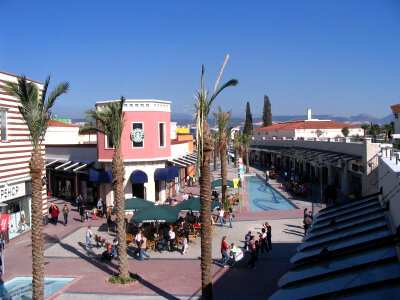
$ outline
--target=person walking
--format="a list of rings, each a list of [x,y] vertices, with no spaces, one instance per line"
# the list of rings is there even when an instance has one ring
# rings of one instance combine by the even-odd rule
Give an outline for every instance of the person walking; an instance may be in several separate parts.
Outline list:
[[[64,225],[66,226],[68,222],[68,216],[69,210],[66,204],[65,204],[62,210],[62,211],[64,218]]]
[[[264,252],[264,248],[268,254],[269,251],[267,241],[267,237],[266,228],[262,228],[262,230],[260,236],[260,240],[261,244],[260,247],[262,255]]]
[[[59,210],[57,206],[55,205],[53,205],[51,214],[53,223],[56,225],[57,225],[58,221]]]
[[[76,200],[76,202],[78,206],[79,208],[82,203],[83,205],[83,199],[81,195],[79,194]]]
[[[81,218],[81,222],[84,222],[85,218],[85,210],[84,205],[82,202],[79,208],[79,213]]]
[[[173,232],[173,227],[174,226],[170,225],[169,234],[169,249],[170,247],[169,251],[172,252],[175,250],[175,238],[176,236],[174,230]]]
[[[272,236],[272,230],[271,225],[267,222],[265,222],[265,228],[267,232],[267,236],[266,239],[268,247],[268,251],[272,250],[272,240],[271,242]]]
[[[229,218],[230,228],[233,228],[232,223],[234,214],[233,216],[233,209],[231,208],[229,208],[228,214]]]
[[[101,218],[103,218],[102,207],[103,206],[101,198],[99,198],[99,200],[97,202],[96,206],[98,210],[98,216]]]
[[[229,258],[228,252],[227,252],[229,248],[226,242],[226,236],[223,236],[221,242],[221,252],[222,258],[221,263],[223,268],[227,267],[226,266],[226,264]]]
[[[308,234],[307,233],[307,229],[308,230],[312,223],[312,220],[308,214],[307,215],[304,219],[303,221],[304,227],[304,235]]]
[[[187,253],[188,251],[188,241],[186,236],[183,236],[182,239],[182,250],[181,254],[183,255]]]
[[[135,252],[134,250],[134,254],[138,254],[136,253],[140,252],[141,245],[141,241],[143,237],[142,232],[142,231],[143,230],[139,229],[135,237],[135,243],[138,249]]]
[[[89,225],[86,232],[86,238],[85,247],[84,247],[86,251],[88,244],[91,249],[93,246],[91,240],[92,235],[93,237],[92,227],[93,226]]]
[[[140,261],[142,261],[144,260],[143,256],[144,256],[148,259],[150,259],[150,257],[147,253],[147,238],[143,235],[141,240],[140,243],[140,249],[139,251]]]
[[[250,259],[249,260],[247,263],[245,261],[246,266],[255,269],[256,253],[256,249],[255,238],[256,237],[252,236],[251,237],[248,248],[249,250],[248,249]]]
[[[223,227],[224,222],[225,224],[224,215],[224,210],[221,208],[220,207],[219,212],[220,226]]]

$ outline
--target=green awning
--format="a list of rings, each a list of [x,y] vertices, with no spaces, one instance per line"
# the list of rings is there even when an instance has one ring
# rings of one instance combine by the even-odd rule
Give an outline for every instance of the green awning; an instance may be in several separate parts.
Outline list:
[[[136,211],[134,215],[131,219],[132,222],[138,223],[165,222],[172,223],[177,221],[180,210],[175,207],[168,206],[162,205],[153,205]]]
[[[136,211],[136,210],[151,206],[154,206],[154,202],[149,201],[141,198],[139,198],[133,197],[135,198],[126,199],[125,204],[125,211]],[[114,211],[116,211],[116,207],[114,207]]]
[[[212,182],[211,183],[211,189],[213,189],[217,187],[222,187],[222,179],[218,179]],[[233,188],[234,186],[233,181],[229,180],[227,180],[227,186]]]
[[[200,198],[198,197],[194,197],[187,200],[185,200],[176,206],[180,211],[186,211],[201,212],[201,207]],[[213,211],[217,208],[221,206],[221,205],[219,202],[215,201],[211,201],[211,211]]]

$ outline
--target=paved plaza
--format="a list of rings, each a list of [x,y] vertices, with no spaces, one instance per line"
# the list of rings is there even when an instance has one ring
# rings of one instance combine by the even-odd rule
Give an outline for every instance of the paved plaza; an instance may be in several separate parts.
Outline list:
[[[133,253],[136,248],[132,243],[128,248],[129,270],[141,276],[139,283],[124,287],[108,285],[106,279],[117,272],[117,264],[115,260],[108,262],[101,261],[100,254],[105,248],[84,249],[86,227],[90,224],[95,231],[105,237],[110,243],[113,238],[113,233],[108,234],[104,219],[91,220],[81,223],[75,205],[67,202],[71,210],[67,227],[59,222],[58,225],[49,224],[45,226],[45,272],[47,277],[72,277],[77,278],[49,298],[52,299],[87,299],[92,296],[98,299],[125,299],[134,296],[138,299],[198,299],[201,294],[200,239],[189,244],[189,252],[183,256],[180,252],[150,252],[151,260],[139,261]],[[246,204],[240,213],[235,207],[235,217],[232,230],[226,223],[225,227],[215,226],[213,238],[213,268],[214,294],[216,299],[265,299],[277,289],[277,281],[290,267],[289,258],[295,253],[303,235],[302,212],[304,207],[310,207],[310,202],[298,199],[293,199],[300,209],[281,211],[251,212]],[[222,268],[219,263],[221,258],[220,245],[222,236],[227,235],[227,242],[242,246],[245,233],[251,230],[254,235],[261,230],[261,221],[271,223],[273,248],[269,254],[260,255],[255,270],[246,268],[243,262],[239,262],[233,267]],[[29,233],[10,242],[6,248],[6,274],[1,278],[4,282],[18,276],[31,276],[31,245]],[[194,195],[199,194],[199,186],[185,187],[185,191],[192,191]],[[59,206],[65,204],[64,200],[53,198],[49,200]],[[236,172],[230,164],[229,175],[230,179],[236,176]],[[219,179],[219,171],[212,171],[213,179]],[[252,173],[262,173],[262,170],[252,169]]]

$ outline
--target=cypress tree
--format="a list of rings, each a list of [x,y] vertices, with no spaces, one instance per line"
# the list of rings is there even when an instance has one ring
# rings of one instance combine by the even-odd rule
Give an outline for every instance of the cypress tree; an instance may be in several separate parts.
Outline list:
[[[263,117],[263,127],[269,126],[272,125],[272,121],[271,104],[269,98],[267,95],[264,95],[264,100]]]
[[[252,115],[250,110],[250,106],[249,102],[247,102],[246,109],[246,119],[244,129],[244,134],[248,135],[247,136],[251,134],[251,130],[253,130],[253,128]]]

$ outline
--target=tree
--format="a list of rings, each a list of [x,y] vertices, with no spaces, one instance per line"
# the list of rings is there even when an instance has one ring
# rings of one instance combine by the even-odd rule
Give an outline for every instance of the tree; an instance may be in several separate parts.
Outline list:
[[[388,141],[389,141],[394,130],[394,122],[392,122],[388,124],[384,124],[383,127],[385,134],[385,140]]]
[[[230,148],[232,137],[231,139],[232,131],[233,127],[228,127],[227,132],[227,142],[228,150],[230,153]],[[227,157],[227,160],[229,166],[230,161],[230,157]]]
[[[247,102],[246,107],[246,117],[244,129],[244,133],[248,135],[250,135],[253,128],[252,115],[250,110],[250,106],[249,102]]]
[[[370,125],[368,124],[362,124],[361,127],[363,129],[364,133],[364,137],[366,137],[367,131],[369,129]]]
[[[341,131],[344,136],[347,137],[349,135],[350,131],[348,127],[343,127]]]
[[[210,97],[204,86],[204,77],[205,69],[202,65],[201,82],[201,89],[197,91],[196,95],[197,101],[195,105],[196,125],[196,146],[198,155],[197,168],[200,168],[200,190],[201,212],[202,231],[201,246],[201,259],[202,299],[212,299],[212,274],[211,270],[212,266],[212,250],[211,227],[211,194],[210,171],[210,158],[213,147],[212,142],[212,136],[208,125],[207,120],[211,107],[212,103],[221,91],[230,86],[235,86],[239,83],[236,79],[232,79],[224,84],[218,89],[217,88],[225,66],[230,55],[227,55],[219,73],[213,92]]]
[[[380,126],[377,124],[372,124],[371,122],[369,130],[369,134],[372,135],[372,141],[375,142],[376,142],[376,137],[380,132]]]
[[[220,152],[221,167],[222,189],[222,200],[225,204],[226,200],[227,180],[227,152],[226,148],[227,140],[227,125],[232,115],[231,111],[227,112],[222,112],[221,107],[218,107],[218,113],[214,112],[212,113],[216,119],[218,126],[219,137],[218,144]]]
[[[219,136],[219,132],[214,130],[213,139],[214,137],[214,150],[213,154],[214,164],[214,171],[218,170],[217,169],[217,165],[218,151],[218,144]]]
[[[264,99],[263,116],[263,127],[264,127],[272,125],[272,121],[271,104],[269,98],[267,95],[264,95]]]
[[[240,136],[240,141],[242,145],[242,150],[244,147],[246,154],[246,171],[244,172],[248,173],[250,172],[249,167],[249,150],[250,136],[245,134],[243,131]]]
[[[33,299],[39,300],[44,298],[44,277],[43,218],[42,195],[42,174],[45,164],[41,154],[41,148],[51,115],[50,110],[59,96],[67,92],[69,87],[69,82],[62,82],[51,92],[46,101],[46,96],[50,81],[50,75],[46,79],[42,91],[40,92],[37,85],[32,82],[28,82],[25,76],[17,77],[17,82],[5,82],[3,88],[4,91],[17,98],[20,102],[19,110],[27,126],[30,133],[30,140],[33,146],[29,166],[32,183],[32,194],[31,211],[32,219],[31,223],[32,255],[32,287]]]
[[[117,213],[116,220],[117,224],[118,248],[118,275],[121,280],[130,278],[127,257],[126,232],[125,223],[125,209],[124,180],[125,171],[123,158],[120,147],[121,145],[121,137],[125,121],[124,117],[123,106],[125,99],[122,95],[119,102],[110,102],[100,110],[95,109],[87,111],[86,115],[87,117],[95,120],[95,122],[89,124],[84,128],[95,130],[105,135],[113,143],[114,151],[112,161],[113,188]]]

